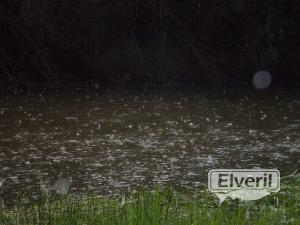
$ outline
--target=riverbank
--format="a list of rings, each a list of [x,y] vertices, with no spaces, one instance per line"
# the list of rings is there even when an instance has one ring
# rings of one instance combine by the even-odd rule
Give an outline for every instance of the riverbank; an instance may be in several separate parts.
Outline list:
[[[283,181],[281,190],[278,194],[273,194],[258,201],[245,203],[240,201],[232,200],[228,200],[220,206],[217,200],[212,194],[202,191],[191,194],[178,193],[170,189],[163,189],[152,191],[126,194],[122,196],[108,197],[85,197],[75,198],[70,196],[62,197],[54,196],[35,204],[25,203],[21,203],[13,209],[0,209],[0,225],[32,225],[36,224],[79,225],[86,225],[101,224],[105,225],[120,224],[137,224],[141,225],[168,224],[203,224],[207,225],[224,224],[247,224],[251,225],[280,224],[300,224],[300,175],[298,175]]]

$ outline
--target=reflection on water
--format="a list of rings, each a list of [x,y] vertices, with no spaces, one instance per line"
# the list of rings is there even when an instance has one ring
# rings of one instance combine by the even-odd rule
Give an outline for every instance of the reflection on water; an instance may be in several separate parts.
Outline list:
[[[67,95],[52,95],[36,97],[1,97],[0,105],[0,192],[4,199],[9,200],[16,199],[17,195],[36,196],[40,191],[40,186],[50,188],[59,177],[70,179],[72,183],[70,193],[82,193],[88,190],[101,194],[110,194],[126,188],[152,187],[162,183],[181,188],[196,188],[205,184],[208,170],[219,168],[278,168],[283,175],[291,172],[300,166],[300,103],[299,92],[293,90],[288,93],[266,92],[252,92],[235,94],[213,93],[199,90],[179,93],[172,91],[150,93],[146,94],[136,93],[109,94],[79,93],[73,96]]]

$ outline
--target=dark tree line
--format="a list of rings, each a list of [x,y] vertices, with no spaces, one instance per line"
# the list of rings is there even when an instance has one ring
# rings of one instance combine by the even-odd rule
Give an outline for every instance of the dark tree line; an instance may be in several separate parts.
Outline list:
[[[174,0],[13,0],[0,0],[0,81],[1,89],[11,88],[22,89],[38,87],[57,87],[91,85],[97,84],[101,87],[121,85],[122,86],[190,84],[194,83],[208,85],[242,86],[249,83],[254,72],[261,69],[269,70],[277,83],[294,83],[299,80],[298,75],[300,71],[300,2],[291,0],[188,0],[184,1]]]

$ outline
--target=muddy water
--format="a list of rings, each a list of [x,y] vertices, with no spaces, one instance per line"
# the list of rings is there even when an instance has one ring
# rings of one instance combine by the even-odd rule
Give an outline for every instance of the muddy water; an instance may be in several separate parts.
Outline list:
[[[13,201],[21,196],[36,198],[41,192],[41,187],[51,191],[54,183],[59,177],[70,179],[72,183],[70,193],[79,193],[92,192],[100,194],[111,194],[125,189],[152,188],[160,184],[171,185],[178,188],[195,189],[205,185],[208,170],[216,168],[278,168],[283,175],[288,174],[300,167],[300,90],[249,92],[233,91],[229,93],[195,90],[178,92],[180,91],[170,91],[154,91],[146,93],[128,92],[93,93],[85,92],[31,97],[1,96],[0,102],[0,193],[5,202]]]

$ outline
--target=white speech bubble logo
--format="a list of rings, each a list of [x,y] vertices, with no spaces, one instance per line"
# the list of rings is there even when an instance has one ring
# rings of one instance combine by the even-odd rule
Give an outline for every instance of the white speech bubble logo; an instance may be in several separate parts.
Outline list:
[[[221,203],[228,197],[235,199],[237,198],[242,200],[247,201],[257,200],[273,192],[278,192],[280,189],[280,171],[273,169],[214,169],[209,171],[208,178],[208,189],[218,197]]]

